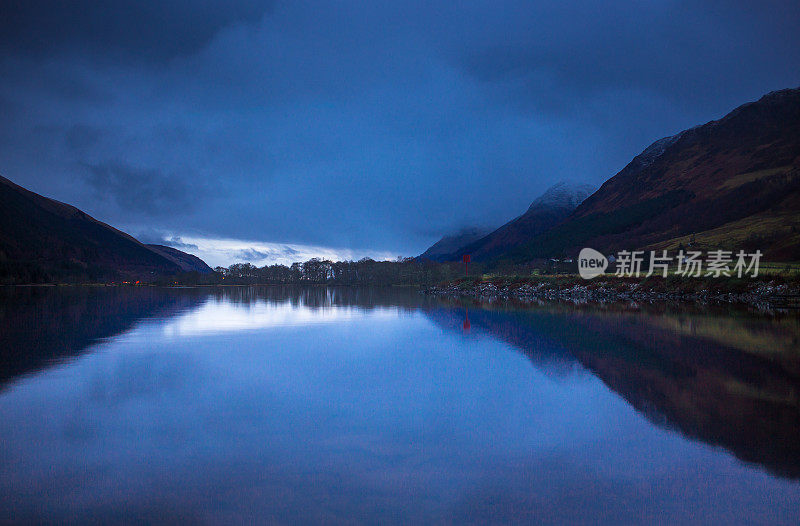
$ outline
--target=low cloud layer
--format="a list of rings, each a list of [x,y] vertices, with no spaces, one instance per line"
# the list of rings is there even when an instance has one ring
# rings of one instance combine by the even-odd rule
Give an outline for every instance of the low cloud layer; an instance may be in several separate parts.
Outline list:
[[[102,220],[131,231],[162,230],[200,239],[255,239],[272,248],[240,247],[277,257],[274,246],[344,247],[335,253],[369,248],[377,253],[414,255],[445,233],[470,224],[498,225],[525,210],[531,201],[557,180],[571,179],[599,185],[655,139],[721,116],[736,106],[772,90],[800,85],[800,5],[796,2],[648,2],[455,2],[203,2],[201,7],[168,0],[148,6],[129,0],[117,0],[98,7],[92,2],[66,7],[60,2],[19,2],[4,11],[0,31],[0,172],[21,185],[79,207]]]
[[[369,250],[354,250],[342,248],[296,244],[286,244],[234,239],[226,239],[183,237],[175,243],[175,238],[166,240],[162,243],[197,255],[212,267],[219,266],[228,266],[234,262],[249,263],[259,266],[278,264],[289,266],[295,262],[302,262],[314,258],[319,258],[334,261],[359,260],[366,257],[376,260],[387,260],[394,259],[398,256],[390,252]]]

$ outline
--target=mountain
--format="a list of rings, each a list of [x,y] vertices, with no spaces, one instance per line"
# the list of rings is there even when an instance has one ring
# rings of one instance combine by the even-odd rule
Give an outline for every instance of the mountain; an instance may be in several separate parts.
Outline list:
[[[203,260],[196,256],[168,246],[153,244],[147,244],[146,246],[160,255],[179,266],[183,272],[197,272],[207,274],[213,272],[213,269],[206,264]]]
[[[473,260],[480,261],[492,259],[515,247],[528,242],[536,236],[552,228],[563,220],[585,199],[591,194],[595,187],[589,185],[566,182],[560,182],[547,190],[533,202],[525,213],[502,226],[496,230],[476,240],[463,244],[449,254],[442,256],[446,260],[457,260],[464,254],[470,254]]]
[[[491,229],[483,227],[470,227],[462,229],[455,234],[444,236],[419,256],[419,258],[442,262],[448,260],[458,249],[479,239],[489,233]]]
[[[121,279],[146,279],[183,272],[183,266],[177,260],[185,261],[189,255],[167,257],[138,241],[129,235],[95,219],[75,207],[38,195],[0,176],[0,282],[103,281]]]
[[[773,92],[752,103],[741,106],[722,118],[657,141],[646,149],[579,206],[564,222],[504,254],[504,258],[522,262],[565,252],[573,254],[586,245],[608,253],[623,249],[676,249],[681,245],[702,250],[725,249],[761,250],[766,260],[800,260],[800,92],[799,88]]]

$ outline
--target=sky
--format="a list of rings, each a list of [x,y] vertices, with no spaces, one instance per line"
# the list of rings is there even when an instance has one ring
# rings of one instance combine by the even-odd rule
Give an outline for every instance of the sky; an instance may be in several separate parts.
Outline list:
[[[498,226],[521,213],[551,185],[565,179],[599,186],[653,141],[716,118],[772,90],[800,86],[800,4],[796,1],[533,2],[529,1],[315,1],[169,0],[147,3],[136,0],[59,2],[10,0],[0,10],[0,174],[36,192],[66,202],[145,241],[165,243],[200,255],[213,264],[287,262],[316,255],[337,259],[415,256],[443,235],[467,226]]]

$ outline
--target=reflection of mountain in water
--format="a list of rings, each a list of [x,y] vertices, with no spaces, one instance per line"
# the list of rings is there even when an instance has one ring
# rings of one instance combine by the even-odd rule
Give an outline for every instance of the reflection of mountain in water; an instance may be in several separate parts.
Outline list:
[[[579,366],[591,371],[653,421],[710,444],[722,446],[742,460],[759,464],[774,473],[800,479],[800,321],[796,316],[760,317],[733,312],[720,313],[673,311],[649,312],[550,305],[531,308],[494,310],[470,307],[471,334],[488,334],[522,350],[538,368],[561,375]],[[410,290],[296,287],[185,289],[67,287],[63,288],[0,288],[0,388],[18,376],[44,368],[54,362],[79,355],[97,341],[126,331],[144,318],[170,316],[195,307],[208,298],[246,306],[259,302],[287,303],[315,309],[349,307],[367,310],[385,307],[422,311],[445,330],[463,331],[465,308],[445,305]]]
[[[575,358],[565,346],[556,339],[552,338],[547,330],[532,330],[532,317],[530,311],[520,310],[490,310],[477,308],[468,310],[439,307],[425,309],[425,315],[443,329],[454,331],[464,331],[464,322],[467,311],[470,324],[470,332],[474,334],[487,334],[523,350],[528,358],[545,373],[559,376],[573,371],[577,364]],[[537,325],[553,323],[544,316],[538,316],[534,318]]]
[[[98,340],[116,335],[129,329],[144,317],[168,316],[197,305],[207,294],[196,289],[174,289],[99,287],[28,287],[22,288],[0,288],[0,387],[21,375],[39,370],[61,360],[79,355]]]
[[[111,337],[130,329],[140,320],[150,317],[168,317],[196,307],[208,298],[246,306],[255,302],[284,303],[318,309],[333,307],[354,307],[366,310],[383,307],[419,308],[427,299],[413,290],[341,288],[328,288],[316,286],[256,287],[226,287],[205,289],[134,287],[0,287],[0,388],[20,375],[37,371],[67,358],[78,356],[98,340]]]
[[[544,306],[528,310],[471,310],[469,315],[473,328],[493,335],[521,349],[539,367],[575,360],[595,374],[639,411],[656,423],[679,431],[684,435],[726,448],[741,460],[759,464],[775,474],[800,479],[800,353],[797,346],[800,322],[796,316],[776,317],[758,317],[741,313],[691,314],[676,312],[645,313],[556,306]],[[447,318],[437,309],[428,314],[441,325],[457,330],[458,324],[442,323]],[[451,316],[464,316],[464,309],[450,310]]]

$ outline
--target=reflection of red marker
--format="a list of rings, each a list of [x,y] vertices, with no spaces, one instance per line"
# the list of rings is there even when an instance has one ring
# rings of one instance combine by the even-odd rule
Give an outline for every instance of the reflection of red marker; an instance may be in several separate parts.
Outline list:
[[[470,330],[471,326],[468,316],[468,309],[465,309],[465,320],[463,323],[463,329],[466,333]]]
[[[471,256],[468,254],[464,254],[462,258],[464,263],[465,263],[465,277],[468,277],[468,264],[471,260]]]

